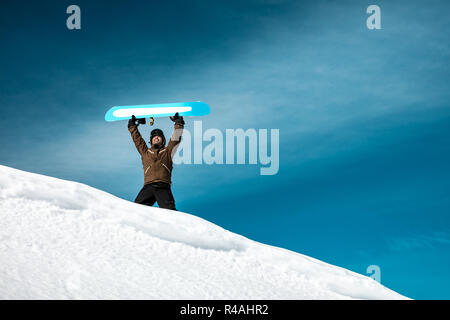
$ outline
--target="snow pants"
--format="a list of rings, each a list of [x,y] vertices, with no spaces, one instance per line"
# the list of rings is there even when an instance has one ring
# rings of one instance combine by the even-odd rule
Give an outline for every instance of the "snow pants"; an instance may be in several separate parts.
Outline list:
[[[138,194],[134,202],[137,203],[150,206],[153,206],[156,201],[159,207],[174,210],[176,210],[175,205],[175,201],[169,184],[162,182],[157,182],[144,185]]]

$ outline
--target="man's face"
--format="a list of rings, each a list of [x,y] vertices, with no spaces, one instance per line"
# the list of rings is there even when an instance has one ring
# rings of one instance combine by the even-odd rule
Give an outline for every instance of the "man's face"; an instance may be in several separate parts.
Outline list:
[[[162,143],[162,138],[159,136],[154,136],[152,139],[152,145],[161,145]]]

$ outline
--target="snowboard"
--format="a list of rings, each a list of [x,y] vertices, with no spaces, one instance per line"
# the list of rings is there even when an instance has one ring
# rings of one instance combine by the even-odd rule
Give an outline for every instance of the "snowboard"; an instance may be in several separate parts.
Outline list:
[[[130,119],[133,115],[137,118],[144,118],[165,117],[172,116],[178,112],[180,116],[202,116],[210,114],[210,108],[208,104],[200,101],[194,102],[184,102],[176,103],[154,104],[141,105],[123,106],[115,106],[109,109],[105,115],[105,121],[116,121]]]

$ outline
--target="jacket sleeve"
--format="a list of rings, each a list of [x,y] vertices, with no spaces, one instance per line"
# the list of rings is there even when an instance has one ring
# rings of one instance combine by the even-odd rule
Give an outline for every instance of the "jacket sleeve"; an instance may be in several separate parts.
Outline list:
[[[174,131],[170,139],[167,147],[172,157],[176,151],[177,148],[181,141],[181,137],[183,132],[184,125],[178,123],[174,125]]]
[[[130,126],[128,129],[131,134],[132,138],[138,152],[142,155],[147,152],[148,148],[147,144],[146,143],[142,137],[137,127],[138,126]]]

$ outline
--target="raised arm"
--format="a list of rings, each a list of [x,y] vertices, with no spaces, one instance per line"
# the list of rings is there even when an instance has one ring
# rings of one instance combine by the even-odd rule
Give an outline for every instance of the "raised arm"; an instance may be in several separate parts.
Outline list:
[[[169,118],[174,122],[174,131],[170,139],[167,147],[171,153],[172,157],[174,154],[178,146],[181,141],[181,137],[183,132],[184,125],[185,123],[182,116],[180,117],[177,112],[174,116]]]
[[[142,155],[147,152],[148,148],[148,147],[145,141],[142,137],[138,129],[138,124],[136,124],[136,119],[133,114],[133,118],[129,120],[128,125],[128,129],[131,134],[134,143],[138,152]]]

